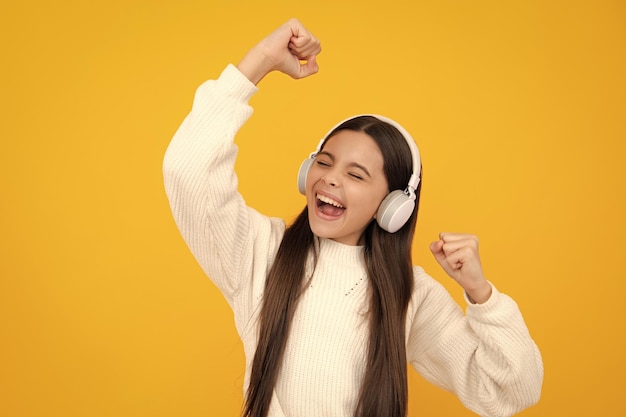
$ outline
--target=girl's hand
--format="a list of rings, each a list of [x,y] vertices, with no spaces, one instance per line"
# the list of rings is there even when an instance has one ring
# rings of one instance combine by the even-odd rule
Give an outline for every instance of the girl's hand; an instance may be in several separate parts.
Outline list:
[[[239,70],[252,82],[256,84],[271,71],[280,71],[296,79],[304,78],[318,72],[316,57],[321,51],[320,42],[296,19],[290,19],[250,50],[238,65]]]
[[[478,251],[478,239],[475,235],[448,233],[441,233],[438,241],[431,243],[430,249],[436,259],[449,276],[455,280],[465,291],[472,302],[477,303],[483,303],[488,300],[491,294],[491,286],[484,277]]]

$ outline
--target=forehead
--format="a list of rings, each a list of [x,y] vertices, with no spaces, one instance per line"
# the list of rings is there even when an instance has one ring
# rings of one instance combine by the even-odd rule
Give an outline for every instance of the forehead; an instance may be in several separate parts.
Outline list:
[[[372,137],[362,131],[342,130],[337,133],[328,139],[324,145],[322,150],[331,154],[336,158],[340,158],[361,163],[369,162],[370,166],[380,165],[382,170],[383,160],[382,152]]]

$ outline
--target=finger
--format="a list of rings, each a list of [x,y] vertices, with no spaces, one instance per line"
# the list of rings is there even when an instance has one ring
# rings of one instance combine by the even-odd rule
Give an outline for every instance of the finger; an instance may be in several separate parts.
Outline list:
[[[321,46],[318,42],[314,43],[309,43],[302,46],[298,46],[291,42],[290,41],[289,46],[290,52],[295,55],[300,59],[305,59],[310,56],[317,55],[321,52]]]
[[[446,256],[446,261],[451,268],[455,269],[459,269],[473,257],[473,251],[468,247],[464,247],[451,253]]]
[[[468,238],[469,239],[455,240],[446,242],[444,241],[443,245],[443,249],[447,255],[449,254],[465,248],[469,248],[473,251],[477,251],[478,246],[476,241]]]
[[[466,239],[470,239],[478,241],[478,239],[476,235],[471,234],[459,233],[441,232],[439,235],[440,239],[446,241],[446,242]]]
[[[289,42],[289,46],[297,50],[300,50],[306,47],[315,46],[317,40],[313,36],[306,34],[299,34],[291,37]]]
[[[315,36],[305,28],[301,25],[300,27],[292,28],[292,35],[291,40],[299,47],[303,46],[308,43],[312,42],[315,43],[320,43]]]

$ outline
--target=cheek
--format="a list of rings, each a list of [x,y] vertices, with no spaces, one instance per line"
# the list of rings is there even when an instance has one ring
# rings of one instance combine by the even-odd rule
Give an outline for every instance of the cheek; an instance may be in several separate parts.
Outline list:
[[[380,205],[387,194],[386,190],[374,189],[370,188],[364,189],[360,188],[351,190],[352,199],[350,199],[352,206],[357,206],[362,209],[363,215],[372,216],[376,213]]]
[[[310,191],[317,181],[319,181],[320,175],[320,171],[317,166],[313,163],[307,174],[305,184],[305,188],[307,192]]]
[[[319,174],[318,176],[314,169],[310,169],[307,175],[305,183],[305,195],[307,200],[307,204],[311,204],[315,199],[313,194],[313,190],[312,190],[316,183],[319,179]]]
[[[305,186],[306,194],[308,195],[311,190],[314,183],[314,174],[311,169],[306,176]]]
[[[388,193],[388,191],[386,188],[382,188],[375,191],[374,191],[369,195],[371,196],[369,200],[371,201],[373,206],[373,210],[377,211],[383,200],[387,197]]]

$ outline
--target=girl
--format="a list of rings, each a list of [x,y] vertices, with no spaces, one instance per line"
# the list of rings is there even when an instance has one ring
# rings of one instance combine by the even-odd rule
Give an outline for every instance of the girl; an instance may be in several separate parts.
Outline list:
[[[196,259],[225,296],[233,310],[246,357],[244,417],[375,416],[405,416],[407,412],[407,363],[435,385],[454,392],[469,409],[484,416],[510,416],[538,401],[543,377],[542,359],[513,300],[496,289],[483,275],[475,236],[443,233],[430,249],[443,268],[464,289],[468,305],[466,316],[441,285],[411,263],[411,244],[417,216],[421,186],[419,155],[411,136],[400,125],[385,117],[366,115],[352,118],[334,127],[300,172],[299,186],[308,204],[292,225],[286,228],[282,220],[266,217],[246,206],[238,192],[234,167],[236,155],[235,134],[252,113],[248,103],[262,77],[275,70],[299,79],[317,73],[316,55],[321,52],[320,43],[296,20],[290,20],[249,51],[237,67],[229,64],[217,80],[208,81],[198,88],[191,111],[175,135],[164,157],[165,186],[177,225]]]

